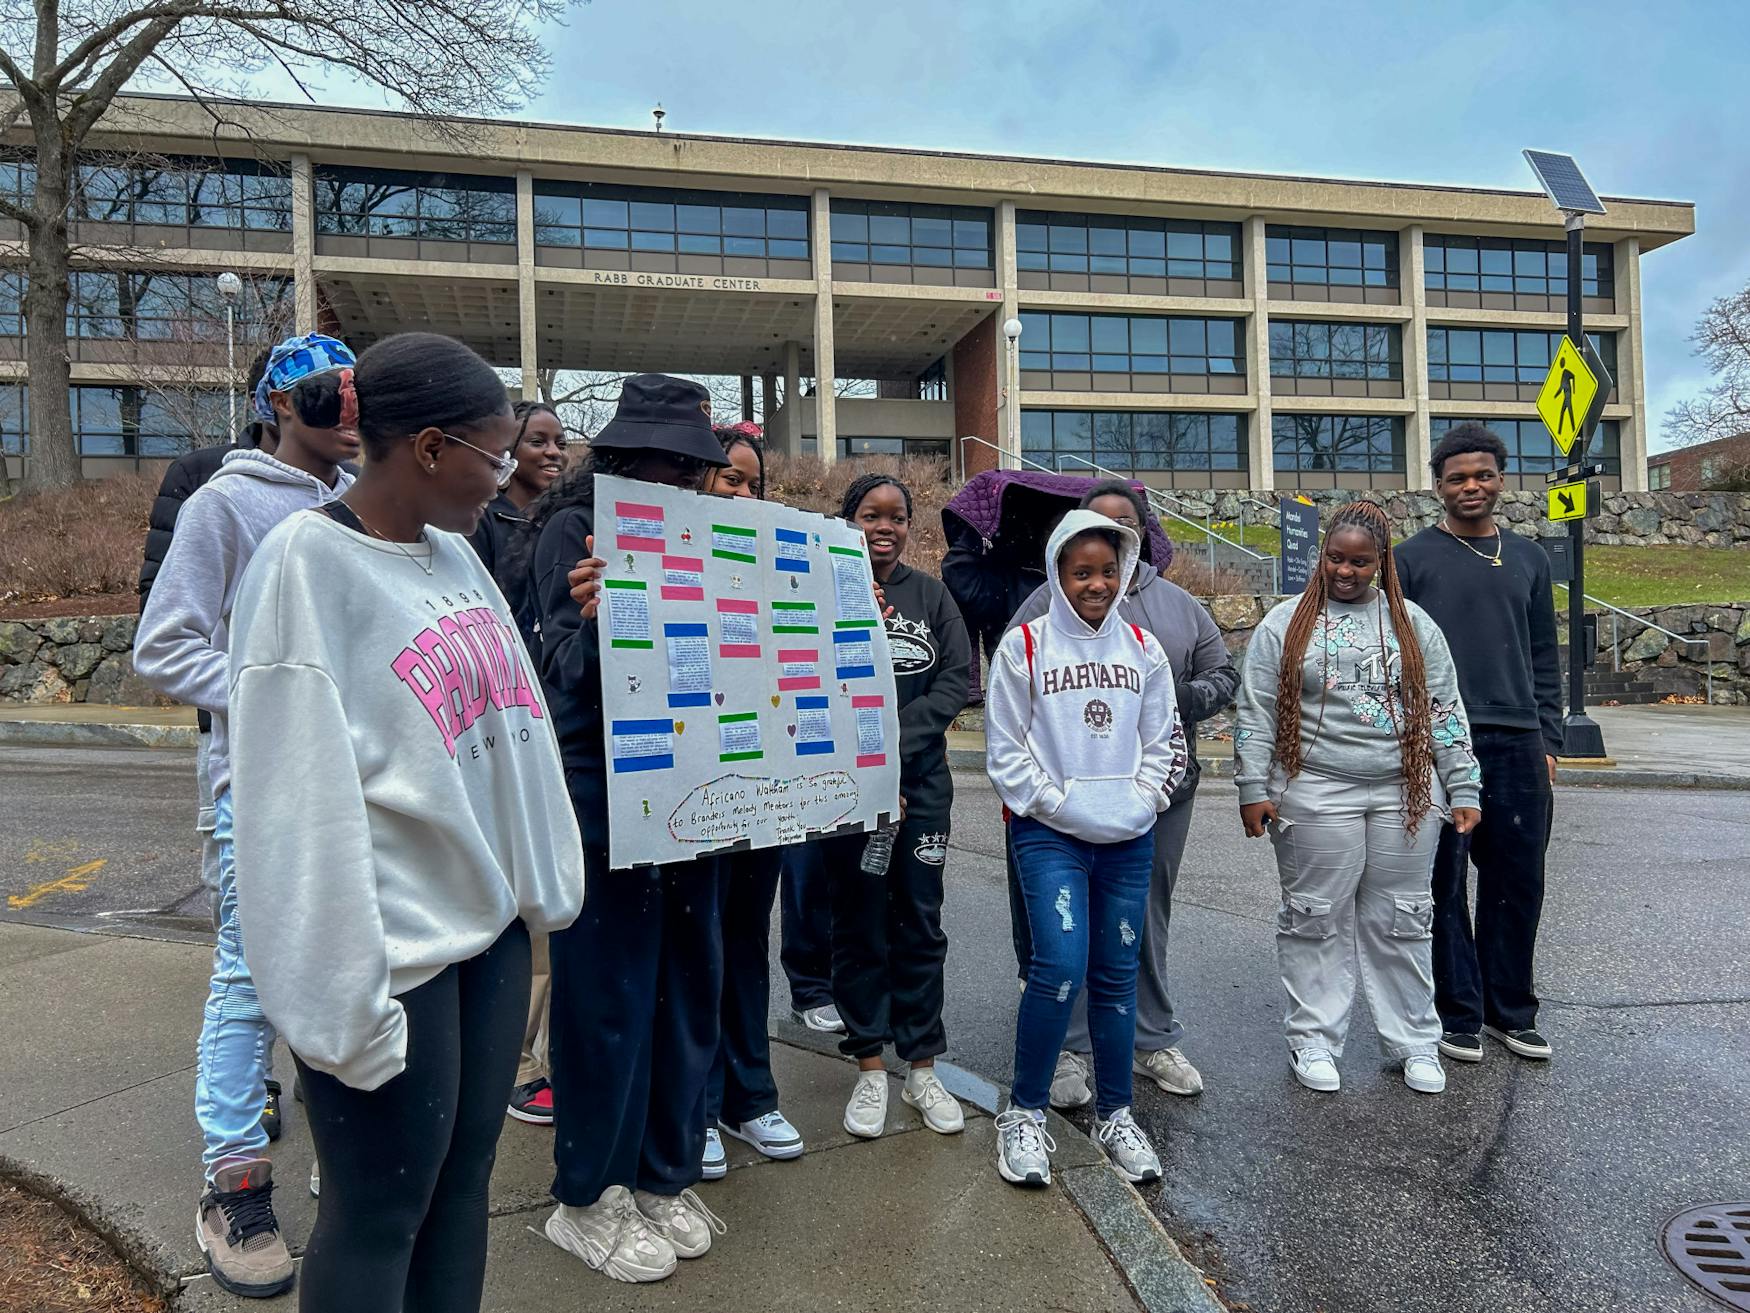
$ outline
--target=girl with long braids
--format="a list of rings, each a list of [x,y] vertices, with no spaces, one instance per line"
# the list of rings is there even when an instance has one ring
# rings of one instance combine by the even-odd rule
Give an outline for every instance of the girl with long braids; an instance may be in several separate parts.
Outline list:
[[[832,992],[848,1030],[840,1050],[858,1061],[859,1073],[843,1118],[846,1131],[866,1139],[881,1136],[886,1124],[888,1085],[881,1054],[889,1042],[910,1068],[901,1096],[936,1133],[951,1134],[964,1129],[963,1111],[933,1072],[935,1057],[947,1049],[942,1019],[946,938],[941,928],[944,867],[948,847],[953,786],[946,758],[945,732],[966,703],[970,649],[966,626],[944,584],[902,563],[913,511],[910,490],[893,476],[871,472],[852,482],[843,499],[840,516],[863,532],[887,628],[897,691],[902,817],[885,868],[871,873],[864,835],[821,840],[823,869],[831,873],[832,931]]]
[[[801,1135],[781,1112],[771,1062],[768,1023],[770,996],[769,949],[771,912],[778,891],[783,849],[765,847],[722,855],[719,910],[723,959],[723,982],[720,1012],[721,1038],[707,1088],[703,1178],[720,1179],[728,1173],[722,1134],[747,1142],[766,1159],[787,1160],[799,1157],[806,1148]],[[759,427],[745,421],[715,430],[729,463],[711,472],[704,491],[720,496],[763,499],[765,484],[763,451]]]
[[[551,936],[550,1059],[555,1119],[556,1209],[544,1225],[547,1237],[594,1269],[622,1282],[655,1282],[673,1273],[678,1258],[700,1258],[724,1226],[691,1189],[702,1177],[707,1079],[718,1050],[723,955],[719,924],[720,864],[714,857],[630,870],[610,870],[603,706],[616,690],[603,688],[597,623],[604,563],[596,553],[594,475],[601,473],[699,491],[712,471],[730,463],[710,424],[708,392],[696,383],[663,375],[638,375],[626,380],[614,418],[592,440],[589,456],[528,509],[537,534],[530,568],[540,624],[541,669],[584,847],[585,910],[571,927]]]
[[[1447,642],[1428,615],[1402,596],[1392,556],[1390,522],[1379,505],[1357,500],[1339,509],[1328,524],[1317,568],[1301,597],[1275,606],[1254,632],[1243,663],[1236,748],[1241,815],[1247,837],[1271,836],[1282,886],[1276,938],[1280,971],[1289,999],[1285,1025],[1293,1075],[1304,1087],[1327,1092],[1341,1088],[1336,1059],[1342,1055],[1358,968],[1386,1057],[1401,1062],[1406,1085],[1420,1093],[1441,1093],[1446,1083],[1437,1052],[1442,1029],[1434,1005],[1431,952],[1432,865],[1444,812],[1461,834],[1479,821],[1480,776]]]

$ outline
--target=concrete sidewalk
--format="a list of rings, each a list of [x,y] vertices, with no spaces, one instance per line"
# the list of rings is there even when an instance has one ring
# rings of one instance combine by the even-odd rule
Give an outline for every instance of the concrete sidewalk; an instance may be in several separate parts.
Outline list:
[[[1000,1093],[986,1082],[944,1066],[944,1076],[969,1103],[965,1134],[938,1138],[891,1092],[888,1133],[875,1142],[853,1139],[840,1123],[853,1072],[847,1062],[798,1043],[775,1043],[774,1064],[786,1111],[809,1142],[801,1160],[772,1164],[731,1140],[729,1177],[700,1187],[701,1196],[729,1225],[709,1256],[653,1286],[625,1286],[588,1271],[538,1233],[550,1206],[551,1131],[507,1120],[494,1176],[485,1309],[497,1313],[546,1313],[555,1308],[803,1313],[841,1307],[943,1305],[964,1313],[980,1310],[1219,1310],[1197,1270],[1184,1260],[1135,1192],[1115,1175],[1086,1136],[1055,1117],[1054,1187],[1022,1192],[996,1177],[990,1108]],[[194,1047],[211,956],[207,946],[0,924],[0,1172],[53,1193],[94,1223],[141,1269],[158,1277],[183,1313],[295,1307],[295,1296],[267,1302],[237,1300],[207,1278],[192,1234],[200,1145],[192,1114]],[[305,1189],[313,1154],[301,1107],[290,1099],[291,1062],[281,1047],[275,1067],[287,1090],[284,1138],[273,1148],[278,1216],[296,1254],[309,1232],[317,1206]]]

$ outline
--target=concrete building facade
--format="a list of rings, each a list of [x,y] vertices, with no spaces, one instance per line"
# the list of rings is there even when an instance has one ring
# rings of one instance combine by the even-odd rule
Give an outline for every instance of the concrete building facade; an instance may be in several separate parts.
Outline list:
[[[187,438],[167,396],[197,393],[216,415],[229,379],[213,276],[228,269],[248,279],[245,314],[338,333],[357,347],[412,327],[460,337],[535,393],[544,370],[647,370],[740,375],[761,395],[774,446],[831,460],[904,452],[943,454],[964,474],[1003,463],[1119,471],[1164,488],[1424,488],[1431,442],[1456,420],[1482,418],[1509,440],[1517,482],[1535,486],[1558,459],[1531,406],[1565,316],[1566,273],[1560,217],[1538,193],[1258,175],[493,121],[432,125],[396,114],[237,104],[219,117],[185,98],[131,97],[116,106],[99,147],[129,153],[82,167],[71,347],[76,417],[88,473],[159,463]],[[1642,255],[1694,231],[1691,204],[1607,197],[1609,212],[1589,226],[1584,289],[1588,326],[1617,383],[1593,450],[1616,487],[1643,489],[1647,476],[1639,266]],[[15,473],[29,454],[23,414],[21,234],[1,228],[0,437]],[[0,190],[28,196],[30,164],[21,144],[0,167]],[[873,381],[875,396],[835,396],[841,379]]]

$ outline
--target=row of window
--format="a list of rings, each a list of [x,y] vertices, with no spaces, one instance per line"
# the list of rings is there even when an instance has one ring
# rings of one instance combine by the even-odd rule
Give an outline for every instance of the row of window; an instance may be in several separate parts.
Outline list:
[[[1023,312],[1019,363],[1022,370],[1134,373],[1171,373],[1244,375],[1244,358],[1240,320],[1185,317],[1097,315],[1050,312]]]
[[[154,389],[136,386],[79,384],[69,388],[69,407],[79,452],[86,456],[114,456],[173,457],[199,446],[226,441],[229,410],[229,395],[220,389]],[[28,385],[19,383],[0,384],[0,448],[8,455],[23,455],[28,449]]]
[[[1016,222],[1016,257],[1018,270],[1143,277],[1173,277],[1234,280],[1240,276],[1240,226],[1235,223],[1018,210]]]
[[[1502,439],[1508,450],[1509,473],[1534,475],[1551,473],[1581,458],[1582,453],[1575,452],[1565,456],[1558,451],[1540,418],[1510,419],[1486,417],[1477,419]],[[1620,449],[1620,425],[1617,420],[1600,421],[1585,456],[1604,465],[1606,474],[1619,475],[1621,470]],[[1430,422],[1431,441],[1436,443],[1447,430],[1456,425],[1474,421],[1461,417],[1433,417]]]
[[[533,197],[537,245],[737,257],[808,260],[808,200],[798,197],[745,196],[737,194],[542,182],[536,185]]]
[[[224,342],[227,310],[214,277],[206,274],[150,270],[122,271],[78,270],[70,274],[66,324],[69,335],[74,338],[180,342]],[[235,308],[235,321],[248,341],[275,336],[278,326],[289,323],[293,284],[288,278],[246,278]],[[0,337],[24,336],[24,274],[11,270],[0,274]]]
[[[1401,334],[1398,326],[1304,321],[1271,321],[1269,325],[1271,372],[1273,376],[1381,380],[1402,380]]]
[[[1478,330],[1429,326],[1428,333],[1428,371],[1430,381],[1511,383],[1542,385],[1564,333],[1552,331]],[[1615,334],[1587,334],[1613,379],[1616,374]]]
[[[1090,466],[1126,471],[1244,471],[1246,418],[1239,414],[1154,412],[1039,410],[1029,409],[1022,413],[1022,455],[1029,460],[1071,473],[1086,472]]]
[[[1566,246],[1564,242],[1429,234],[1424,239],[1424,282],[1428,290],[1535,295],[1566,297],[1568,284]],[[1612,250],[1608,245],[1588,244],[1582,250],[1582,293],[1585,297],[1612,299],[1614,295]]]
[[[807,259],[807,199],[540,181],[536,187],[537,240],[546,245]],[[176,157],[146,162],[80,164],[73,217],[100,222],[290,231],[292,202],[290,173],[274,162],[205,160]],[[318,165],[315,170],[315,216],[319,233],[514,245],[517,202],[513,177]],[[1017,213],[1016,252],[1020,270],[1144,277],[1239,278],[1241,229],[1237,223],[1025,210]],[[833,255],[840,262],[992,268],[992,212],[979,208],[834,199],[830,207]],[[1567,279],[1565,242],[1430,234],[1424,240],[1425,284],[1428,290],[1566,296]],[[1265,230],[1270,282],[1391,288],[1399,285],[1397,232],[1270,225]],[[1583,295],[1610,299],[1615,291],[1611,248],[1594,243],[1584,248]],[[0,194],[21,202],[33,189],[34,165],[15,157],[0,163]]]

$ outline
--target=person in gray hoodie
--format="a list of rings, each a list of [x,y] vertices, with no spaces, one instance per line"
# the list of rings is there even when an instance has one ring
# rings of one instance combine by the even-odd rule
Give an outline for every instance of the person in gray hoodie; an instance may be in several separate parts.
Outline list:
[[[1150,560],[1149,510],[1142,493],[1128,481],[1108,480],[1093,484],[1079,504],[1139,534],[1141,556],[1129,588],[1117,606],[1120,620],[1140,626],[1162,645],[1171,666],[1189,754],[1188,771],[1153,830],[1153,863],[1137,984],[1135,1073],[1148,1077],[1164,1092],[1191,1097],[1203,1091],[1202,1075],[1178,1047],[1185,1033],[1171,1000],[1166,963],[1172,901],[1188,837],[1200,769],[1195,750],[1195,726],[1231,703],[1239,678],[1222,635],[1205,607],[1190,593],[1165,578]],[[1063,1053],[1059,1054],[1051,1090],[1051,1105],[1064,1110],[1082,1107],[1092,1101],[1088,1012],[1085,997],[1077,999]],[[1012,928],[1018,966],[1024,980],[1031,953],[1031,937],[1011,851],[1008,862]],[[1011,628],[1046,615],[1051,599],[1050,585],[1041,585],[1011,620]]]
[[[353,365],[352,351],[336,339],[313,334],[290,338],[275,348],[257,393],[276,415],[280,438],[274,456],[252,449],[231,451],[209,482],[188,498],[178,518],[176,532],[141,617],[134,650],[135,669],[153,688],[211,715],[207,763],[215,810],[214,839],[220,849],[217,938],[197,1057],[195,1112],[202,1132],[206,1189],[197,1208],[197,1237],[216,1281],[235,1294],[264,1299],[291,1287],[294,1271],[273,1211],[271,1167],[264,1157],[273,1035],[262,1011],[244,955],[237,913],[228,723],[229,623],[244,571],[267,532],[298,510],[320,505],[344,492],[352,480],[339,466],[362,449],[356,431],[313,426],[295,410],[291,389],[300,378]]]

